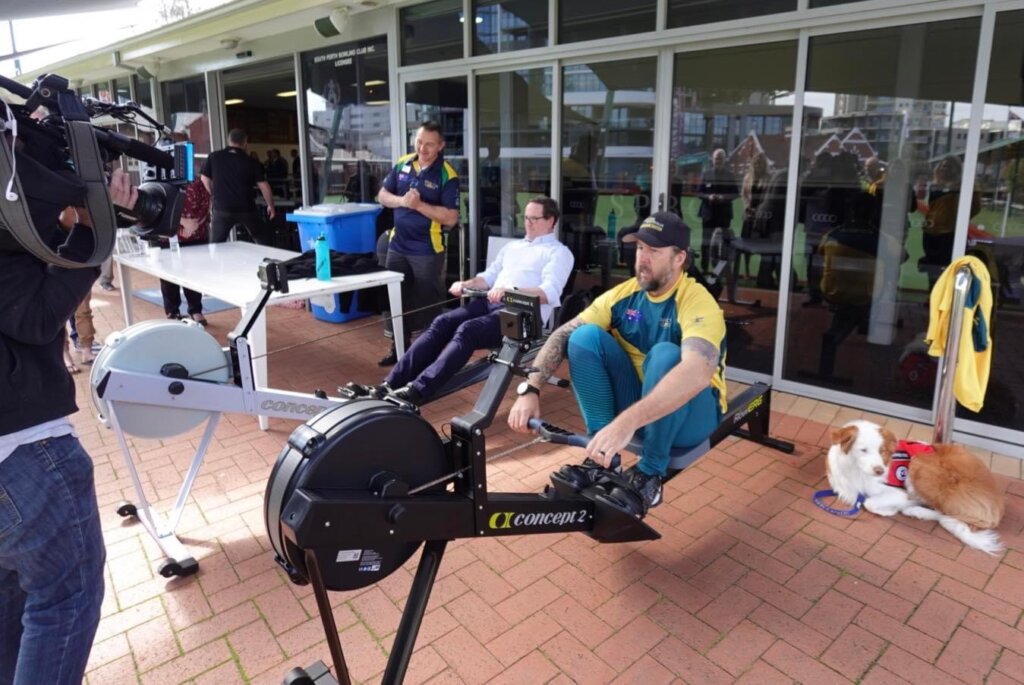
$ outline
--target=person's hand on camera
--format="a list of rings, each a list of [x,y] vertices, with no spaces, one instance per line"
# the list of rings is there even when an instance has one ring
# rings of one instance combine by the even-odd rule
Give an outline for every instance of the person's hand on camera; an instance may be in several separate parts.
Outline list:
[[[127,210],[132,210],[137,202],[138,196],[138,188],[132,184],[128,175],[121,168],[115,168],[111,174],[108,190],[111,202],[115,205]]]

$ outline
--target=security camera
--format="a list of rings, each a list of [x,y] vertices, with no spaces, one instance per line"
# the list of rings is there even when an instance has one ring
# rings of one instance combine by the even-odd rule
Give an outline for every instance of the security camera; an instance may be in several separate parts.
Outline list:
[[[314,21],[314,28],[321,37],[328,38],[334,37],[343,34],[347,27],[349,18],[349,10],[346,8],[336,8],[331,11],[329,16],[318,19]]]

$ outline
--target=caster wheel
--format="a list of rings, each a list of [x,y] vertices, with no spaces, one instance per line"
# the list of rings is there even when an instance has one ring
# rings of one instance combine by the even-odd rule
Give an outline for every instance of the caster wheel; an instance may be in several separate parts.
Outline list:
[[[172,559],[168,559],[161,563],[157,570],[160,575],[165,578],[180,577],[185,577],[195,574],[198,570],[198,562],[190,558],[180,562]]]
[[[124,518],[138,518],[138,512],[136,506],[129,502],[123,502],[116,510],[118,515]]]

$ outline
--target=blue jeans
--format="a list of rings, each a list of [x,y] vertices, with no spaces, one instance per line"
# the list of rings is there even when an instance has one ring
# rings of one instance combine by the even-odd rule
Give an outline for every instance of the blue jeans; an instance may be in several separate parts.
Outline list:
[[[75,437],[67,435],[21,446],[0,464],[0,684],[28,685],[38,683],[80,685],[99,621],[104,588],[103,568],[106,554],[101,531],[93,475],[93,462]]]
[[[643,364],[644,379],[641,383],[633,364],[626,352],[607,331],[593,324],[587,324],[575,330],[569,338],[568,353],[573,387],[589,433],[593,434],[605,427],[620,413],[649,393],[666,374],[681,360],[681,347],[668,341],[655,344],[648,353]],[[721,420],[721,411],[716,393],[709,387],[701,392],[678,410],[642,428],[643,446],[638,468],[648,475],[666,475],[672,447],[689,447],[699,444],[711,434]]]

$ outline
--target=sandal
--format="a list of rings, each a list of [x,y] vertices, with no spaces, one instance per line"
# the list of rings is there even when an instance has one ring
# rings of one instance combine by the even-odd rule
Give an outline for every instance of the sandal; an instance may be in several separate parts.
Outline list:
[[[194,313],[190,315],[191,319],[199,324],[204,327],[208,326],[208,322],[202,313]]]

